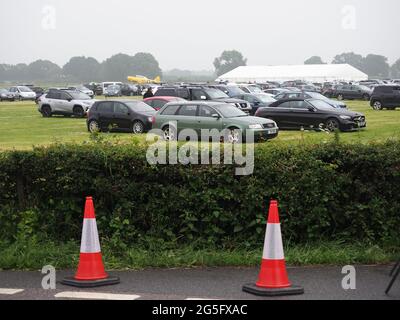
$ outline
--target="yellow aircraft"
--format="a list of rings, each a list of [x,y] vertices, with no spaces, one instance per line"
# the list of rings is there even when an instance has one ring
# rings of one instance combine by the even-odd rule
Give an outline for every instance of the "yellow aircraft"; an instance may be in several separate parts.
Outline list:
[[[161,84],[161,80],[160,76],[158,76],[153,80],[147,78],[147,77],[139,75],[135,75],[137,76],[130,76],[127,78],[129,82],[132,82],[138,84]]]

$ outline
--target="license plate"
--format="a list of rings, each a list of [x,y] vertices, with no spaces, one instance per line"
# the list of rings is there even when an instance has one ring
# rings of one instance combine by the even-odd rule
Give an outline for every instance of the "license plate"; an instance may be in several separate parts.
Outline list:
[[[272,130],[268,130],[268,134],[276,134],[277,132],[277,130],[275,129],[270,129]]]

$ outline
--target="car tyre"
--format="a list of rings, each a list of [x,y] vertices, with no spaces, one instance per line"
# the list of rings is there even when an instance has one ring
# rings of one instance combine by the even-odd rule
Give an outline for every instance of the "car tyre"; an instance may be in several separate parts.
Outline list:
[[[132,132],[135,134],[140,134],[144,133],[144,124],[140,121],[135,121],[132,126]]]
[[[88,126],[89,132],[93,133],[98,132],[102,131],[101,130],[99,123],[95,120],[90,120]]]
[[[331,132],[336,132],[334,131],[340,130],[340,124],[338,120],[334,118],[331,118],[327,120],[325,124],[326,128]]]
[[[73,112],[74,116],[81,118],[83,118],[85,115],[84,109],[80,106],[77,106],[73,108]]]
[[[52,115],[51,107],[47,105],[44,106],[43,105],[41,109],[43,117],[47,117],[46,118],[53,116]]]
[[[373,109],[379,111],[383,110],[383,106],[381,102],[382,101],[374,101],[373,105]]]
[[[166,141],[176,141],[177,139],[177,134],[176,129],[172,128],[168,126],[167,126],[163,128],[163,139]]]

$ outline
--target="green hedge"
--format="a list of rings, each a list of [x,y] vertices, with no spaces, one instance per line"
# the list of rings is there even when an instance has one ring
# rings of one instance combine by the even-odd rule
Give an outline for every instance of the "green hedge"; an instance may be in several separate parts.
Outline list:
[[[82,145],[58,145],[26,151],[13,151],[0,153],[0,239],[10,241],[20,237],[37,237],[61,241],[80,240],[84,200],[89,194],[94,197],[99,230],[102,237],[126,244],[142,243],[149,239],[187,243],[207,243],[234,247],[238,243],[251,245],[263,241],[268,202],[272,198],[279,200],[285,240],[297,243],[322,240],[389,241],[400,237],[400,142],[389,142],[385,144],[365,145],[328,144],[300,147],[277,147],[268,144],[257,146],[254,175],[237,177],[232,166],[198,166],[170,165],[150,166],[145,159],[146,150],[144,146],[92,144]]]

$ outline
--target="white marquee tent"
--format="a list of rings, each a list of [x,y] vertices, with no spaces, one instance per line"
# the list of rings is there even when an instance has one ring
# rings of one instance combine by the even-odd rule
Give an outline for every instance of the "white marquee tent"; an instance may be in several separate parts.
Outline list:
[[[359,81],[368,79],[368,75],[348,64],[323,64],[319,65],[297,65],[275,66],[241,66],[219,77],[216,81],[243,82],[253,82],[262,83],[268,81],[276,81],[281,82],[285,81],[298,80],[321,83],[327,81]]]

